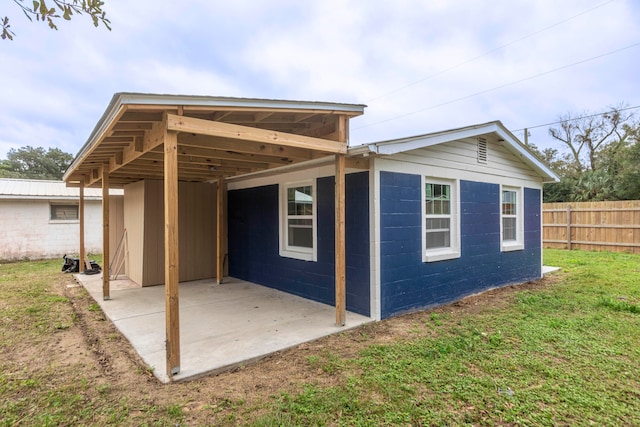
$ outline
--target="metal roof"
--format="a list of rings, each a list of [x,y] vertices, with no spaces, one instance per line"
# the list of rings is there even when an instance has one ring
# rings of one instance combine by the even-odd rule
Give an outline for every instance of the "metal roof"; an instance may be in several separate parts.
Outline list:
[[[53,199],[62,200],[75,200],[79,199],[79,188],[67,187],[63,181],[23,179],[7,179],[0,179],[0,199],[44,199],[49,200]],[[102,190],[86,188],[84,194],[85,199],[90,200],[102,200]],[[111,195],[123,194],[123,190],[110,190]]]

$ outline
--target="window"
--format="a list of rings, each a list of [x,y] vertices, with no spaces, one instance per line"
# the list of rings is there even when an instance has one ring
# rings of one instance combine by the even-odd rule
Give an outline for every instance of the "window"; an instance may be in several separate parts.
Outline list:
[[[457,183],[453,181],[448,181],[425,178],[424,187],[424,230],[423,234],[424,240],[424,254],[423,261],[429,262],[459,257],[459,227],[457,214],[458,210],[457,201]]]
[[[518,188],[503,187],[501,193],[501,223],[502,250],[520,250],[524,248],[523,241],[522,199],[521,197],[522,191]]]
[[[50,220],[55,221],[77,221],[79,217],[78,210],[78,205],[71,205],[52,204],[50,207]]]
[[[314,184],[310,183],[294,184],[284,185],[281,193],[281,221],[280,244],[280,255],[310,261],[316,261],[316,230],[315,197]]]
[[[426,226],[426,249],[445,248],[450,247],[451,235],[451,186],[446,184],[426,183],[425,188]]]

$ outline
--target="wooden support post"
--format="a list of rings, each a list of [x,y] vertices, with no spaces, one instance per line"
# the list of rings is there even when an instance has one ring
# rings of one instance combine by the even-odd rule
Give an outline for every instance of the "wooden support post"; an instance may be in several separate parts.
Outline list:
[[[566,228],[567,244],[567,248],[568,250],[572,250],[571,228],[571,213],[572,209],[570,205],[567,206],[566,217]]]
[[[335,157],[335,294],[336,326],[344,326],[346,318],[346,260],[345,237],[345,156],[341,154],[336,154]]]
[[[110,235],[109,230],[109,171],[106,166],[102,168],[102,203],[103,225],[103,267],[102,271],[103,279],[103,300],[110,300],[110,284],[109,280],[110,276],[109,272],[110,264],[110,256],[109,239]],[[82,262],[84,263],[84,258]]]
[[[80,266],[79,273],[83,273],[85,270],[91,268],[85,264],[85,234],[84,230],[85,222],[85,212],[84,187],[82,182],[79,189],[79,260]]]
[[[179,318],[179,250],[178,227],[178,163],[177,132],[165,132],[164,139],[164,210],[165,232],[164,238],[165,256],[165,293],[166,315],[166,372],[169,379],[180,372],[180,341]]]
[[[223,225],[224,205],[223,201],[224,193],[224,178],[220,177],[217,181],[217,200],[216,217],[217,228],[216,237],[217,243],[216,250],[217,258],[216,262],[217,266],[217,283],[222,285],[224,273],[224,260],[223,237]]]

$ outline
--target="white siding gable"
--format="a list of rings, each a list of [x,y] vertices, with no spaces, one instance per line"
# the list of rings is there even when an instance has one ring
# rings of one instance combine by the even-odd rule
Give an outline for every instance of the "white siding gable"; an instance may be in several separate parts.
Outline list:
[[[476,181],[517,185],[525,184],[534,188],[541,188],[542,177],[505,147],[501,142],[487,138],[487,160],[485,164],[478,161],[478,142],[476,138],[466,138],[383,157],[381,159],[385,165],[385,169],[418,173],[454,179],[456,178]]]

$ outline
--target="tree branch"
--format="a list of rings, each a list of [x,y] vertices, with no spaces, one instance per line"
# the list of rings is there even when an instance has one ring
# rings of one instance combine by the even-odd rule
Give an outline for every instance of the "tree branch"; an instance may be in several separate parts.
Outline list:
[[[61,18],[65,20],[70,20],[74,14],[79,15],[86,14],[90,16],[96,28],[102,23],[109,30],[111,31],[110,22],[102,8],[105,2],[101,0],[73,0],[69,1],[61,0],[53,0],[55,7],[50,7],[46,2],[50,0],[33,1],[33,7],[24,6],[24,0],[13,0],[16,5],[18,5],[27,18],[32,22],[34,17],[36,21],[46,22],[51,29],[57,30],[56,21]],[[2,30],[1,38],[12,40],[15,34],[11,29],[9,22],[9,18],[6,16],[1,20]]]

